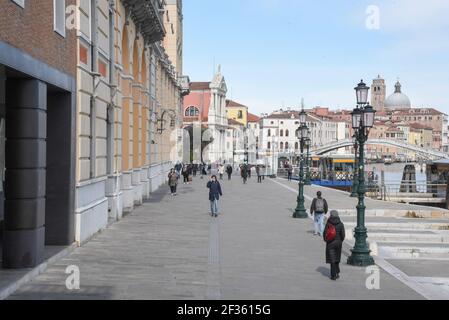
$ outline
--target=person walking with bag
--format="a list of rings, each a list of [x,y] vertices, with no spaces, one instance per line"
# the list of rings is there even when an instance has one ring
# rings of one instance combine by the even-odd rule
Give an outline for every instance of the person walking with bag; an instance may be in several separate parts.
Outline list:
[[[218,217],[218,202],[220,198],[220,196],[223,196],[221,186],[215,175],[213,176],[212,176],[210,181],[208,182],[207,187],[209,190],[209,198],[211,206],[211,216],[214,217]]]
[[[339,217],[338,211],[332,210],[329,218],[326,225],[323,237],[326,243],[326,263],[330,264],[331,268],[331,274],[330,279],[335,281],[340,278],[340,269],[339,265],[341,261],[342,247],[343,242],[345,239],[345,228]]]
[[[324,228],[324,218],[328,211],[328,206],[327,202],[323,197],[322,199],[322,195],[321,191],[317,191],[317,198],[314,198],[311,206],[310,213],[313,217],[314,214],[314,226],[315,230],[314,235],[318,235],[323,236]]]
[[[168,183],[171,191],[171,195],[174,196],[178,195],[177,194],[177,190],[178,180],[179,177],[175,169],[171,169],[171,170],[168,176]]]

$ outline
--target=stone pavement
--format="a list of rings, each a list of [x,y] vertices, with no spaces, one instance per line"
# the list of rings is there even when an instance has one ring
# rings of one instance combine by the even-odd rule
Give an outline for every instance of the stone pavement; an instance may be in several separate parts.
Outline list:
[[[152,200],[106,230],[82,247],[75,249],[70,255],[54,264],[31,282],[21,287],[9,299],[238,299],[424,299],[424,297],[384,271],[380,270],[380,290],[368,290],[365,285],[368,275],[363,268],[357,268],[346,265],[343,257],[341,279],[336,282],[329,280],[329,266],[325,264],[324,257],[325,243],[318,237],[312,235],[312,220],[294,220],[292,215],[297,195],[268,178],[261,185],[253,178],[244,186],[237,176],[231,182],[223,181],[224,196],[220,202],[221,216],[216,219],[209,217],[208,191],[205,187],[207,180],[196,179],[192,185],[180,185],[179,196],[172,198],[164,188],[153,195]],[[76,265],[80,270],[80,290],[70,291],[66,288],[66,267]]]

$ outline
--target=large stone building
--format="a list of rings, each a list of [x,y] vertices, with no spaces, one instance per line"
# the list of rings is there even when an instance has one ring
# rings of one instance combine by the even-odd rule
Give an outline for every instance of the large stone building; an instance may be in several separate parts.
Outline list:
[[[195,152],[193,152],[193,162],[197,162],[202,161],[208,163],[222,163],[227,160],[226,141],[228,126],[228,120],[226,110],[226,100],[227,88],[225,79],[221,73],[221,68],[219,67],[211,82],[192,82],[190,85],[190,94],[185,97],[183,113],[184,117],[184,129],[194,128],[190,131],[194,135],[193,140]],[[198,150],[195,146],[197,139],[210,142],[202,151]],[[200,134],[202,128],[206,131]],[[185,159],[189,163],[192,159]]]
[[[162,41],[167,33],[164,25],[166,9],[164,1],[156,0],[137,2],[129,0],[79,1],[78,12],[81,22],[77,40],[78,54],[77,164],[76,241],[81,243],[108,224],[108,220],[119,220],[125,212],[129,212],[139,205],[164,183],[167,171],[178,154],[178,125],[180,121],[183,91],[178,73],[165,50]],[[183,66],[177,51],[172,58],[176,58],[179,66]],[[181,38],[176,33],[178,27],[169,38]]]
[[[66,29],[66,6],[75,5],[75,0],[60,1],[46,0],[37,1],[1,0],[0,6],[0,164],[1,188],[5,187],[5,192],[0,189],[0,234],[3,233],[2,252],[3,266],[9,268],[31,268],[41,263],[45,255],[45,246],[62,246],[72,244],[75,239],[75,221],[74,212],[75,200],[76,152],[75,148],[77,52],[76,47],[76,30]]]
[[[266,163],[275,173],[279,165],[278,160],[286,159],[294,163],[300,148],[299,140],[296,136],[296,132],[300,126],[299,117],[299,112],[291,109],[283,110],[281,109],[263,117],[260,121],[260,154],[265,157]],[[330,144],[339,140],[346,139],[346,123],[343,121],[336,121],[329,117],[322,115],[322,112],[311,110],[307,110],[307,125],[311,132],[311,148]]]
[[[81,244],[112,222],[139,205],[165,182],[167,172],[180,155],[180,136],[183,95],[188,92],[182,72],[182,3],[171,1],[169,6],[162,0],[136,1],[132,0],[26,1],[1,0],[0,28],[0,146],[4,145],[6,135],[6,158],[1,151],[0,170],[2,177],[6,166],[6,201],[4,206],[0,204],[1,218],[5,207],[3,265],[10,267],[31,267],[42,261],[44,245],[68,245],[74,242]],[[169,39],[164,43],[169,19],[175,20],[176,27],[170,28]],[[171,40],[177,42],[177,50],[171,50]],[[8,119],[5,133],[5,113]]]

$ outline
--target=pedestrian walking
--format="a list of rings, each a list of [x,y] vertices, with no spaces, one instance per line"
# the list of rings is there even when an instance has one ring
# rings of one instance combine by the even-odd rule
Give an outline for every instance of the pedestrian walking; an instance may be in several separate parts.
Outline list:
[[[330,213],[330,217],[327,222],[324,232],[324,239],[326,242],[326,263],[330,264],[331,268],[331,273],[330,280],[337,280],[340,276],[340,269],[339,265],[341,261],[342,247],[343,242],[345,239],[345,229],[344,225],[340,220],[338,211],[332,210]]]
[[[189,180],[189,169],[187,165],[184,165],[184,166],[182,170],[183,182],[184,184],[188,184]]]
[[[232,176],[233,170],[232,166],[229,164],[226,169],[226,171],[228,175],[228,180],[231,180]]]
[[[196,177],[197,176],[198,168],[198,164],[194,164],[193,167],[193,176]]]
[[[293,169],[291,165],[288,165],[287,170],[288,177],[288,181],[292,181],[292,179]]]
[[[258,183],[262,183],[262,178],[260,166],[256,166],[256,172],[258,180]]]
[[[175,169],[179,177],[180,175],[181,177],[181,173],[183,166],[179,161],[175,166]]]
[[[313,217],[314,214],[314,224],[315,230],[314,235],[318,235],[323,236],[324,230],[324,218],[328,211],[328,205],[326,199],[322,198],[322,194],[320,190],[317,193],[317,197],[313,199],[310,211],[310,213]]]
[[[248,175],[248,170],[246,166],[247,165],[242,165],[240,172],[241,170],[241,176],[243,180],[243,184],[246,184],[247,183]]]
[[[176,196],[177,194],[177,189],[178,181],[179,177],[175,169],[171,169],[170,173],[168,175],[168,182],[171,192],[171,196]]]
[[[223,196],[221,186],[215,175],[213,176],[212,176],[210,181],[208,182],[207,187],[209,190],[209,199],[211,207],[211,216],[214,217],[218,217],[218,201],[220,200],[220,196]]]
[[[247,174],[249,179],[251,179],[252,168],[251,165],[247,165],[247,168],[248,174]]]
[[[220,180],[223,180],[223,177],[225,172],[225,168],[223,164],[220,164],[219,166],[218,173],[219,171]]]

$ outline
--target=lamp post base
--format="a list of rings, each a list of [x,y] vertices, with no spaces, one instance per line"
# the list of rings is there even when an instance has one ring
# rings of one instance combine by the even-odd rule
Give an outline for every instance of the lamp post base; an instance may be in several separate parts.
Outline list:
[[[293,218],[298,219],[306,219],[308,218],[308,214],[306,209],[304,208],[297,208],[294,213],[293,216]]]
[[[361,267],[365,267],[370,266],[375,264],[374,259],[370,254],[370,250],[365,250],[361,251],[352,249],[352,255],[348,258],[347,263],[348,265]]]

